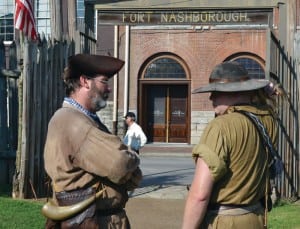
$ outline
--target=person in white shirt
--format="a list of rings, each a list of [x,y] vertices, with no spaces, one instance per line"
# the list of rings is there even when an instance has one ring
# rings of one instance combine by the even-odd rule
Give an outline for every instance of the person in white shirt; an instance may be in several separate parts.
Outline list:
[[[128,112],[125,117],[125,121],[128,127],[126,134],[123,140],[124,144],[125,144],[132,150],[139,154],[139,150],[146,144],[147,140],[147,138],[142,129],[136,122],[136,117],[134,113],[132,112]]]

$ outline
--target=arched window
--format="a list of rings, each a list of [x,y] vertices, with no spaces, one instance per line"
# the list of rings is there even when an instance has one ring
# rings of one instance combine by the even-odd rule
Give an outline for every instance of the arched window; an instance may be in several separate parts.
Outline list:
[[[184,68],[175,60],[171,58],[167,57],[164,57],[156,59],[147,66],[144,76],[144,78],[186,78],[186,74]]]
[[[259,63],[255,60],[250,58],[244,57],[238,57],[232,60],[238,62],[241,64],[247,69],[248,73],[251,78],[259,79],[263,79],[265,78],[265,74],[264,70]]]

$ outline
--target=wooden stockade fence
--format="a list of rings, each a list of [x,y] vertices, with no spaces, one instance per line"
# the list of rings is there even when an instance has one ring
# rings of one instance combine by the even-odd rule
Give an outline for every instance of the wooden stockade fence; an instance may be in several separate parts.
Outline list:
[[[75,51],[73,42],[65,41],[53,43],[44,39],[38,44],[30,43],[25,41],[23,45],[23,55],[22,74],[20,78],[20,84],[22,85],[19,90],[22,91],[22,96],[19,101],[22,114],[20,114],[20,128],[18,143],[18,149],[16,155],[16,168],[13,187],[13,196],[20,198],[30,198],[40,196],[45,193],[45,176],[43,162],[43,150],[47,129],[48,122],[55,111],[62,103],[64,95],[63,83],[61,75],[67,62],[68,56],[74,54]]]
[[[3,69],[17,69],[16,62],[16,51],[14,43],[5,44],[2,41],[0,44],[0,109],[0,161],[0,185],[3,187],[11,183],[14,171],[15,165],[15,155],[17,147],[18,119],[18,77],[20,73],[17,71],[12,71],[8,72]],[[14,47],[12,49],[9,47]]]
[[[53,114],[62,103],[64,96],[63,82],[61,77],[69,56],[75,53],[95,53],[96,40],[79,32],[75,37],[79,41],[76,42],[65,39],[61,41],[54,41],[43,38],[37,43],[29,42],[26,40],[17,44],[6,45],[0,44],[0,103],[1,107],[0,120],[0,169],[1,175],[0,184],[12,186],[12,195],[16,198],[35,198],[45,196],[46,191],[46,175],[44,171],[43,154],[43,149],[47,131],[47,126],[50,119]]]

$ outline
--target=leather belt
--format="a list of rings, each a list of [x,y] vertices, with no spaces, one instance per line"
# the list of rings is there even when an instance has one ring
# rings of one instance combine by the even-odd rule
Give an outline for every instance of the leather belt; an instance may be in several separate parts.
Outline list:
[[[212,207],[210,206],[209,205],[208,212],[212,214],[223,215],[242,215],[254,212],[258,210],[262,210],[263,208],[261,204],[259,203],[255,203],[257,204],[249,205],[217,205]]]
[[[96,214],[99,216],[103,216],[116,215],[122,212],[124,212],[124,209],[122,208],[114,208],[112,209],[98,209],[96,210]]]

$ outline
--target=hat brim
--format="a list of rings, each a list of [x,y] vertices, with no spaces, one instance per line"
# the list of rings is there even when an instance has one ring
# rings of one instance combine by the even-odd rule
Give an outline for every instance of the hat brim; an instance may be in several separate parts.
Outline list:
[[[70,57],[69,62],[69,66],[73,69],[81,74],[87,75],[88,76],[93,77],[97,75],[104,75],[110,78],[120,71],[120,70],[123,66],[125,62],[124,61],[114,57],[99,55],[82,54],[78,54]]]
[[[251,80],[235,82],[223,83],[218,82],[210,83],[207,85],[198,88],[192,91],[192,94],[198,93],[215,92],[213,91],[226,92],[230,92],[247,91],[256,90],[264,87],[268,85],[271,81],[267,80],[249,79]]]

